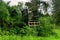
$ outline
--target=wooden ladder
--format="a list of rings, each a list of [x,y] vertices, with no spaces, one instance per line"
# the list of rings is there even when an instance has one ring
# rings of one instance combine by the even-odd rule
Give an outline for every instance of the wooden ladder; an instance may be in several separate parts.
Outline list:
[[[33,16],[37,19],[34,20],[30,20],[28,21],[28,25],[33,27],[34,26],[39,26],[40,24],[39,18],[38,17],[40,16]]]

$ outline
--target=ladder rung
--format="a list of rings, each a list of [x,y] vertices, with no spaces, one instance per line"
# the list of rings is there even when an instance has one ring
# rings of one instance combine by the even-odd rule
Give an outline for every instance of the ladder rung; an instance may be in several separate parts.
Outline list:
[[[28,25],[31,26],[40,26],[38,25]]]
[[[30,23],[41,23],[39,22],[27,22]]]
[[[31,26],[39,26],[40,22],[28,22],[28,25]]]

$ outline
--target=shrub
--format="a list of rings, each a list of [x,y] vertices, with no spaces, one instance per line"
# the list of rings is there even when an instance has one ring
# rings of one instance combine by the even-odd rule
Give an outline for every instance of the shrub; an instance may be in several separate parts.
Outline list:
[[[30,26],[24,26],[20,31],[21,35],[24,35],[29,36],[29,35],[33,36],[37,36],[37,31],[33,28],[28,27]]]
[[[37,30],[38,32],[38,36],[49,36],[50,34],[54,34],[53,29],[55,28],[54,24],[51,24],[50,17],[48,16],[46,17],[41,17],[40,20],[40,28],[39,26]]]

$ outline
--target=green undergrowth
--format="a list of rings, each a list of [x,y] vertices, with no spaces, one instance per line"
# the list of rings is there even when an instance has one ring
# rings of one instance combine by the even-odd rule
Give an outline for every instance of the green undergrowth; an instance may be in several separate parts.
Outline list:
[[[24,37],[13,35],[9,35],[11,36],[0,36],[0,40],[60,40],[60,37],[51,36],[49,37],[43,37],[31,36],[22,36]]]

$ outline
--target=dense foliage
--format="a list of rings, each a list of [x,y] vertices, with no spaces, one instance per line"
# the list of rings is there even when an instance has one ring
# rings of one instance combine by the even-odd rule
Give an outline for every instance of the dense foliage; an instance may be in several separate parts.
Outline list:
[[[12,6],[12,7],[8,6],[9,5],[3,2],[3,1],[0,1],[0,34],[2,36],[2,35],[19,35],[19,36],[49,36],[55,34],[54,30],[56,26],[55,23],[52,23],[51,19],[55,19],[54,21],[58,24],[60,24],[60,19],[59,18],[60,16],[59,16],[60,14],[59,13],[60,11],[59,12],[57,12],[57,14],[56,13],[53,15],[53,18],[50,16],[49,15],[43,15],[41,14],[41,16],[40,16],[40,26],[37,27],[33,27],[31,28],[31,27],[29,27],[28,25],[26,25],[26,23],[24,22],[24,18],[22,16],[23,13],[20,11],[24,8],[22,8],[22,4],[21,3],[18,6]],[[40,1],[39,0],[36,0],[36,1],[34,0],[31,1],[31,3],[28,3],[26,4],[30,8],[30,6],[32,11],[34,11],[38,9],[38,5]],[[44,3],[44,4],[47,7],[47,6],[45,2],[41,2]],[[32,5],[34,5],[33,7]],[[58,10],[59,8],[57,9]],[[35,4],[35,3],[37,3]],[[32,7],[31,6],[32,6]],[[47,9],[47,8],[46,8]]]
[[[53,21],[58,25],[60,25],[60,0],[53,0],[54,4],[54,10],[53,14],[54,12],[53,17]]]
[[[45,12],[46,12],[49,5],[49,4],[43,1],[39,0],[31,0],[31,2],[26,2],[26,5],[30,11],[38,11],[38,9],[40,6],[41,3],[42,5],[43,3],[44,7]],[[33,6],[32,7],[32,5],[33,5]]]

